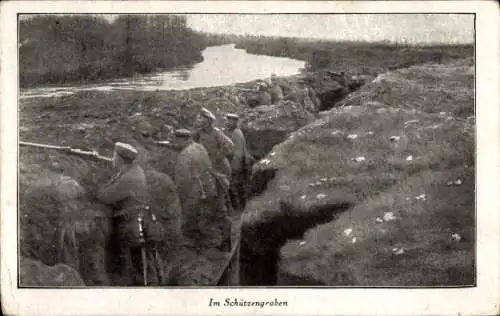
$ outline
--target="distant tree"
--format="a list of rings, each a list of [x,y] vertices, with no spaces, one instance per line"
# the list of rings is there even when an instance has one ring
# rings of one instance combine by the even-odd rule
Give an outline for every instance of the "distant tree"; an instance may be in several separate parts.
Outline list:
[[[201,51],[209,44],[204,35],[188,28],[186,16],[172,15],[136,15],[121,15],[111,23],[102,17],[87,15],[38,15],[20,21],[20,61],[21,83],[36,82],[61,82],[73,80],[85,81],[120,76],[129,76],[136,72],[149,72],[157,68],[169,68],[201,61]]]

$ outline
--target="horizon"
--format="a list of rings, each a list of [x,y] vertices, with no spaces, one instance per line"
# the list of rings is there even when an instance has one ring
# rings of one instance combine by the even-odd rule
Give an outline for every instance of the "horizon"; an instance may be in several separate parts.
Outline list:
[[[306,40],[336,42],[360,42],[414,45],[431,44],[474,44],[474,15],[470,14],[278,14],[178,14],[187,17],[187,26],[195,31],[202,33],[216,35],[253,36],[294,38]],[[91,14],[94,16],[103,18],[111,23],[121,14]],[[20,21],[29,18],[34,15],[20,15]],[[56,14],[62,16],[66,16],[71,14]]]

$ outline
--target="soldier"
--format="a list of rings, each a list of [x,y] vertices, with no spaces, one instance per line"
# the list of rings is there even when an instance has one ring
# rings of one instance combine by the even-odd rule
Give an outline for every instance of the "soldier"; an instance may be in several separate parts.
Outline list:
[[[226,115],[226,127],[225,131],[234,143],[234,154],[231,163],[232,175],[231,179],[230,194],[232,205],[235,210],[241,210],[244,208],[246,197],[246,186],[248,182],[249,160],[249,156],[244,135],[238,125],[239,117],[237,114],[230,113]]]
[[[204,146],[208,153],[214,169],[217,172],[226,176],[229,182],[232,174],[230,162],[233,155],[234,145],[230,138],[225,135],[221,130],[214,126],[214,122],[216,118],[215,115],[205,108],[202,108],[199,116],[198,123],[200,128],[195,136],[195,140],[199,143]],[[222,196],[226,204],[227,212],[232,213],[232,207],[229,195],[229,188]]]
[[[267,84],[263,83],[259,83],[258,88],[258,105],[270,105],[271,103],[271,96],[268,90]]]
[[[225,176],[216,172],[213,167],[208,153],[204,146],[193,141],[190,131],[183,129],[176,131],[176,142],[181,149],[174,170],[174,180],[177,186],[183,215],[183,230],[188,246],[202,252],[208,248],[223,248],[228,238],[227,232],[223,226],[226,222],[226,212],[224,200],[219,197],[229,186],[229,181]]]
[[[128,144],[117,142],[114,147],[113,166],[117,173],[108,183],[99,188],[97,199],[113,208],[113,221],[112,244],[117,252],[112,264],[118,266],[120,278],[119,285],[146,285],[150,282],[159,283],[157,271],[152,271],[151,275],[152,279],[147,278],[147,270],[152,269],[147,264],[147,255],[154,256],[154,252],[146,252],[146,248],[150,246],[145,240],[158,240],[157,236],[152,235],[157,232],[150,231],[151,235],[148,236],[148,231],[144,227],[155,227],[150,223],[155,220],[154,215],[150,218],[147,205],[148,195],[146,178],[144,170],[137,162],[138,153],[137,149]]]
[[[314,92],[311,88],[307,86],[305,77],[299,77],[298,81],[299,87],[298,85],[296,96],[296,100],[303,108],[311,113],[315,113],[318,112],[318,102],[317,97]]]
[[[233,142],[219,129],[213,125],[216,118],[214,114],[205,108],[202,108],[197,123],[200,129],[197,132],[194,137],[195,141],[204,146],[208,153],[214,169],[218,172],[224,174],[229,178],[231,175],[231,169],[229,159],[232,158],[234,146]]]
[[[229,89],[228,93],[228,97],[234,105],[238,106],[242,105],[246,105],[246,100],[241,96],[240,91],[238,91],[236,87],[233,87]]]
[[[269,88],[269,90],[271,97],[271,104],[276,104],[282,100],[283,100],[283,91],[281,87],[278,82],[278,78],[277,78],[276,74],[272,74],[271,77],[271,84]]]

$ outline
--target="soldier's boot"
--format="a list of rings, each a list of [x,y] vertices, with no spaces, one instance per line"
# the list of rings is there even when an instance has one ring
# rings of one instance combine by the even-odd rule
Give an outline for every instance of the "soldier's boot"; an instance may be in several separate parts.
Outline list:
[[[129,285],[134,286],[144,286],[143,265],[142,260],[141,247],[131,247],[130,250],[130,260],[128,268],[128,277],[130,281]]]
[[[155,271],[154,275],[156,276],[156,280],[155,281],[157,285],[165,285],[166,283],[167,276],[165,274],[165,269],[164,262],[160,253],[160,249],[161,249],[160,245],[155,243],[151,246],[152,258],[153,268]]]
[[[242,209],[240,196],[236,186],[234,185],[232,185],[230,189],[230,199],[232,206],[233,211],[239,211]]]
[[[224,203],[226,208],[226,212],[225,215],[229,215],[234,213],[234,210],[232,202],[230,197],[229,190],[224,195]]]
[[[218,249],[225,252],[230,252],[232,247],[231,240],[231,231],[232,227],[230,219],[226,217],[222,219],[220,224],[221,226],[222,242]]]

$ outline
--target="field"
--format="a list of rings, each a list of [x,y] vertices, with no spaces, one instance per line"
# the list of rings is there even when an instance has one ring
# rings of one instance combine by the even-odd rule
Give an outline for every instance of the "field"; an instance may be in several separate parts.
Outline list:
[[[358,51],[358,73],[374,80],[347,96],[339,106],[317,115],[314,121],[295,132],[280,145],[269,137],[253,140],[251,146],[258,147],[256,142],[268,142],[266,149],[276,145],[254,168],[254,197],[246,207],[243,217],[241,261],[242,267],[242,285],[283,284],[301,283],[308,284],[348,285],[471,284],[475,281],[474,230],[474,65],[467,48],[427,49],[439,55],[435,62],[392,71],[387,62],[393,55],[372,56],[378,52],[368,47]],[[234,111],[248,118],[253,112],[218,95],[217,87],[179,92],[170,91],[154,92],[82,92],[70,96],[21,100],[20,108],[20,140],[77,147],[110,156],[114,141],[127,140],[141,148],[141,162],[149,169],[171,174],[177,153],[174,149],[155,147],[152,137],[143,137],[146,133],[162,140],[169,136],[167,126],[192,128],[195,115],[202,105],[212,110],[220,120],[225,111]],[[59,232],[66,227],[86,242],[80,251],[99,267],[82,275],[87,284],[106,284],[107,274],[99,260],[106,251],[105,241],[109,233],[109,210],[96,203],[94,197],[96,186],[109,176],[109,169],[88,160],[58,152],[20,147],[21,255],[52,265],[61,261]],[[424,48],[396,48],[400,65],[408,66],[433,61]],[[342,53],[330,61],[346,65],[356,58]],[[72,177],[78,184],[68,186],[61,175]]]

